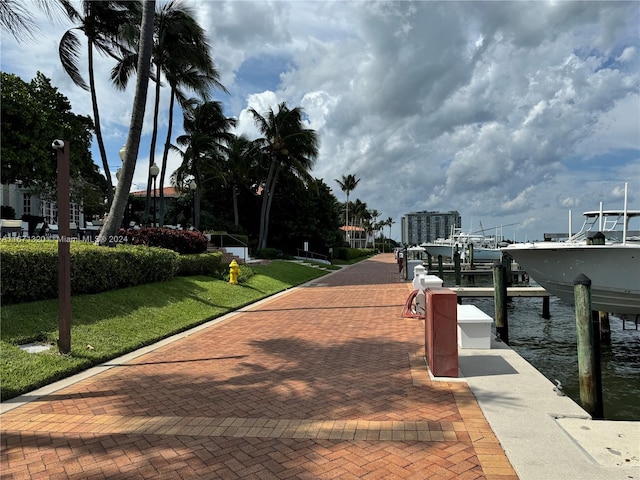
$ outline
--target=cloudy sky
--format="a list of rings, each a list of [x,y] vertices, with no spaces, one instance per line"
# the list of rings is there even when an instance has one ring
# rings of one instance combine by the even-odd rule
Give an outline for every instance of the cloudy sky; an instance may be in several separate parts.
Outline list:
[[[185,0],[206,30],[221,77],[230,94],[214,93],[225,105],[225,114],[239,118],[239,131],[256,137],[247,107],[263,112],[285,100],[290,107],[303,106],[322,143],[313,175],[326,181],[341,202],[346,199],[335,180],[352,173],[361,181],[352,195],[395,222],[391,236],[400,241],[400,217],[410,212],[459,210],[465,230],[491,229],[502,226],[505,236],[519,241],[542,238],[544,232],[566,232],[571,209],[574,232],[581,224],[582,211],[623,207],[624,183],[629,184],[629,208],[640,209],[640,2],[549,1],[513,2],[361,1],[237,1]],[[61,19],[56,22],[42,20],[40,33],[35,40],[18,43],[3,31],[1,69],[29,81],[40,70],[71,100],[75,113],[91,114],[89,94],[74,86],[59,65],[57,41],[71,25]],[[119,167],[118,151],[125,141],[134,88],[121,94],[107,83],[111,61],[98,57],[98,100],[112,169]],[[147,122],[133,187],[145,188],[151,121]],[[168,95],[165,91],[161,116],[166,128]],[[158,145],[156,158],[161,158],[162,145]]]

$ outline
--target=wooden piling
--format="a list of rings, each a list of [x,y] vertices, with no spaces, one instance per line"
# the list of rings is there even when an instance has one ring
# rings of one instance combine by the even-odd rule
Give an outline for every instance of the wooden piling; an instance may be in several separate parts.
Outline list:
[[[502,263],[496,263],[493,267],[494,291],[495,316],[496,334],[505,344],[509,345],[507,308],[507,290],[505,268]]]
[[[543,296],[543,306],[542,317],[545,319],[549,319],[551,318],[550,311],[550,301],[549,296],[545,296],[544,298]]]
[[[443,260],[442,255],[438,255],[437,259],[438,261],[438,270],[439,278],[444,279]]]
[[[592,311],[591,302],[591,280],[583,274],[579,274],[574,281],[574,294],[576,321],[578,362],[579,372],[580,397],[581,405],[594,419],[603,418],[603,411],[602,394],[599,361],[599,342],[597,343],[594,326],[597,313]]]
[[[503,264],[505,271],[505,279],[507,286],[512,286],[513,282],[512,273],[512,260],[510,256],[506,254],[502,254],[501,257],[501,263]]]
[[[431,271],[433,267],[432,264],[432,255],[427,253],[428,261],[428,270]]]
[[[609,313],[607,312],[600,311],[598,317],[599,315],[599,338],[602,343],[611,343],[611,334]]]
[[[474,268],[474,248],[472,243],[471,242],[468,246],[468,250],[470,269],[473,270]]]
[[[453,256],[454,263],[455,279],[455,285],[460,286],[462,282],[461,281],[461,257],[459,251],[456,249]]]

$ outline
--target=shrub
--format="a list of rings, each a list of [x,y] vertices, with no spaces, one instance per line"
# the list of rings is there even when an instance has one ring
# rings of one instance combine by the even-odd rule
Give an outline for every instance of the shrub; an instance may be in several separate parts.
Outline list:
[[[72,242],[70,246],[71,256],[71,291],[73,295],[99,292],[136,285],[167,280],[175,276],[178,266],[178,254],[170,250],[120,244],[115,248],[105,248],[82,242]],[[58,293],[58,241],[23,241],[0,240],[1,261],[0,266],[0,294],[2,302],[9,303],[25,302],[56,297]]]
[[[344,247],[336,247],[333,254],[334,258],[346,261],[354,260],[362,257],[366,257],[371,255],[376,252],[371,249],[360,249]]]
[[[134,245],[145,245],[151,247],[156,247],[165,248],[183,254],[189,254],[202,253],[207,250],[207,239],[205,235],[196,231],[184,230],[180,230],[158,227],[146,227],[138,229],[120,230],[120,236],[126,236],[126,243]]]
[[[1,205],[0,208],[0,218],[9,220],[10,219],[15,219],[16,214],[15,210],[12,206],[8,205]]]
[[[183,276],[206,275],[218,278],[222,278],[225,267],[221,265],[222,253],[214,253],[195,254],[181,255],[178,258],[178,267],[177,276]]]
[[[249,280],[255,273],[251,268],[244,264],[239,264],[239,270],[238,283],[243,283]],[[227,268],[223,275],[222,279],[228,282],[229,280],[229,269]]]
[[[282,253],[278,250],[274,248],[263,248],[265,249],[260,249],[256,250],[255,255],[256,258],[265,259],[275,259],[280,257]]]

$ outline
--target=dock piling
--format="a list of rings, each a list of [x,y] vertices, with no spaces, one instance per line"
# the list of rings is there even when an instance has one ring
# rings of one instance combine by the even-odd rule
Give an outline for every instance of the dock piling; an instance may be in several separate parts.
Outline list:
[[[601,311],[599,313],[599,337],[601,342],[607,343],[611,343],[611,334],[609,313]]]
[[[461,256],[457,248],[453,256],[454,263],[455,277],[455,284],[456,286],[460,286],[462,284],[461,279]]]
[[[507,310],[507,287],[505,278],[506,274],[504,265],[501,263],[495,263],[493,269],[495,316],[496,334],[504,343],[509,344]]]
[[[545,319],[549,319],[551,318],[550,311],[550,301],[549,296],[545,296],[544,298],[543,296],[543,306],[542,317]]]
[[[595,326],[599,325],[599,314],[591,309],[591,281],[585,274],[579,274],[574,281],[574,295],[576,320],[577,342],[580,394],[580,400],[583,408],[595,419],[603,418],[603,407],[599,352],[599,339],[595,334]]]

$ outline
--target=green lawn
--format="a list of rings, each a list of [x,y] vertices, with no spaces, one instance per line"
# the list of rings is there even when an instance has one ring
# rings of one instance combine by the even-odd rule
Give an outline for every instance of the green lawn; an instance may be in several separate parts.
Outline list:
[[[42,353],[28,353],[20,349],[18,345],[35,341],[55,345],[58,334],[58,300],[50,300],[3,306],[0,312],[0,351],[1,397],[3,401],[45,385],[202,323],[286,289],[324,275],[327,271],[291,262],[275,261],[269,264],[251,267],[255,274],[245,283],[234,285],[207,276],[177,277],[170,281],[140,286],[93,295],[80,295],[72,298],[71,354],[61,355],[56,347]]]

